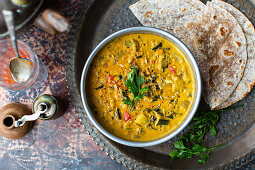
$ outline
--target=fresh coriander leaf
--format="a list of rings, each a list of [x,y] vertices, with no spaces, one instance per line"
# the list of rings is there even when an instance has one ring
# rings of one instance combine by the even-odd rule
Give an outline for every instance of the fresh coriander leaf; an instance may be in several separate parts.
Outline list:
[[[135,77],[137,78],[135,79],[136,83],[136,84],[139,89],[139,91],[141,86],[144,82],[144,77],[143,77],[139,75]]]
[[[133,82],[136,75],[137,77],[137,71],[135,67],[134,67],[130,73],[128,75],[128,79],[133,80]]]
[[[196,144],[194,145],[193,145],[192,149],[194,154],[200,154],[202,152],[206,152],[207,150],[207,148],[202,145]]]
[[[135,103],[128,98],[124,99],[121,101],[125,104],[129,105],[133,105]]]
[[[187,140],[194,141],[195,137],[195,135],[194,134],[190,134],[189,137],[189,139]]]
[[[150,91],[150,87],[148,86],[147,86],[143,88],[139,91],[141,92],[145,92]]]
[[[200,159],[198,161],[199,164],[205,163],[209,156],[210,151],[226,145],[226,144],[219,145],[211,148],[207,148],[199,143],[203,142],[202,141],[206,133],[209,132],[213,136],[215,136],[218,130],[216,126],[219,120],[219,114],[224,111],[242,107],[242,106],[243,105],[230,108],[220,110],[203,112],[197,113],[191,122],[191,129],[186,133],[182,136],[180,140],[174,143],[174,145],[176,149],[168,155],[173,159],[176,158],[182,159],[183,157],[191,158],[195,155],[200,155]]]
[[[178,140],[180,141],[176,141],[174,144],[175,148],[178,149],[185,149],[185,148],[184,144],[182,140]]]
[[[195,142],[201,143],[203,139],[205,134],[207,134],[203,131],[199,131],[197,136],[196,137],[194,141]]]
[[[212,136],[215,136],[217,132],[216,133],[216,129],[215,125],[210,125],[209,128],[210,128],[209,131]]]
[[[138,100],[142,99],[145,95],[145,93],[139,93],[134,99],[134,100]]]
[[[177,158],[178,156],[180,160],[181,159],[182,160],[186,155],[187,157],[188,151],[186,150],[180,150],[177,156]]]
[[[204,164],[209,157],[209,153],[202,155],[200,155],[201,160],[200,158],[198,161],[199,164]]]
[[[209,151],[222,147],[227,145],[225,144],[220,144],[222,145],[218,145],[207,150]]]
[[[202,124],[197,127],[201,129],[203,128],[207,125],[206,124]]]
[[[169,155],[172,159],[176,157],[179,152],[178,150],[174,150],[174,151],[169,154]]]
[[[125,85],[129,88],[127,89],[135,95],[138,94],[139,90],[136,85],[135,82],[130,79],[127,79],[125,83]]]
[[[202,145],[198,144],[192,145],[194,146],[185,146],[183,142],[180,140],[174,143],[176,148],[176,150],[175,150],[168,155],[173,159],[176,158],[183,159],[184,157],[191,158],[195,155],[200,155],[201,160],[198,160],[198,163],[205,163],[205,162],[209,157],[209,153],[210,151],[219,147],[223,146],[224,145],[220,145],[216,147],[212,148],[207,148]]]
[[[136,104],[136,101],[142,99],[145,95],[144,91],[145,92],[146,92],[150,90],[149,87],[144,87],[146,88],[141,89],[142,84],[145,82],[144,77],[143,77],[137,73],[137,68],[133,66],[132,69],[132,71],[128,74],[128,78],[125,82],[126,87],[127,86],[129,93],[130,91],[133,95],[133,99],[132,101],[129,99],[125,98],[122,100],[124,104],[132,105],[131,111],[132,110],[133,110]]]

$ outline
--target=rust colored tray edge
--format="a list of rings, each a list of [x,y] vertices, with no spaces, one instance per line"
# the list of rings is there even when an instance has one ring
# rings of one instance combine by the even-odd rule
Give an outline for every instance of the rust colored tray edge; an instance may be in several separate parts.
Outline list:
[[[66,75],[69,92],[71,101],[75,108],[76,113],[85,128],[86,128],[87,132],[99,147],[104,151],[106,155],[110,156],[110,158],[122,164],[122,165],[131,169],[157,169],[157,167],[135,160],[129,157],[129,156],[122,152],[117,148],[105,137],[95,128],[87,116],[85,112],[81,101],[79,85],[80,82],[77,82],[77,76],[75,70],[75,58],[77,54],[77,48],[79,43],[79,39],[84,24],[86,20],[86,13],[95,0],[83,0],[81,6],[82,4],[82,10],[79,10],[76,16],[76,19],[72,27],[70,34],[70,38],[68,42],[67,56],[66,63]],[[228,169],[239,168],[246,164],[255,159],[255,148],[251,152],[247,153],[232,161],[230,161],[213,168],[214,169]]]

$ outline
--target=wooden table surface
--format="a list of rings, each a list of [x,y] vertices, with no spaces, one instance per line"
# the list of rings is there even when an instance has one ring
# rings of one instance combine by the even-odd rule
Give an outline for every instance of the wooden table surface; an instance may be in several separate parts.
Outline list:
[[[24,92],[11,92],[4,89],[0,88],[0,107],[11,102],[17,102],[25,104],[30,108],[33,100],[39,95],[45,93],[54,95],[58,100],[62,109],[62,115],[57,119],[46,121],[36,120],[32,129],[24,138],[17,140],[10,140],[0,136],[0,169],[127,169],[120,164],[106,156],[100,149],[91,139],[75,114],[75,110],[68,97],[69,95],[65,74],[65,59],[67,43],[69,38],[69,33],[65,33],[56,35],[50,35],[32,25],[28,25],[18,33],[18,37],[29,45],[35,52],[46,66],[49,72],[49,76],[46,82],[41,88],[35,89],[30,89]],[[73,25],[77,11],[81,9],[80,0],[68,0],[64,1],[58,0],[58,5],[61,12],[68,18],[71,25]],[[255,160],[241,169],[255,169]]]

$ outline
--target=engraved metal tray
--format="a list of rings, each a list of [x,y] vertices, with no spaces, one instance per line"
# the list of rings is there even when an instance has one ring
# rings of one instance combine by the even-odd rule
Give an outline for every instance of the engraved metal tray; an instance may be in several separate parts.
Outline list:
[[[86,128],[88,133],[107,155],[126,166],[130,168],[139,169],[164,168],[171,169],[200,168],[219,169],[239,168],[255,158],[255,90],[248,94],[246,98],[234,105],[244,104],[244,107],[222,113],[220,117],[220,121],[218,125],[219,131],[216,137],[206,136],[203,142],[205,146],[211,147],[219,144],[226,143],[227,145],[212,152],[206,164],[201,165],[197,164],[198,157],[187,159],[171,161],[168,155],[173,150],[173,142],[177,140],[180,135],[162,144],[153,147],[139,148],[129,147],[118,144],[108,139],[97,130],[87,116],[82,106],[79,87],[81,74],[83,67],[91,51],[105,38],[112,33],[125,28],[136,26],[142,26],[128,8],[132,4],[138,0],[83,0],[84,10],[78,12],[76,19],[76,23],[70,33],[72,37],[69,42],[69,46],[66,64],[66,72],[71,100],[81,121]],[[249,0],[230,0],[227,1],[239,9],[255,24],[255,8]],[[200,107],[205,105],[202,100]]]

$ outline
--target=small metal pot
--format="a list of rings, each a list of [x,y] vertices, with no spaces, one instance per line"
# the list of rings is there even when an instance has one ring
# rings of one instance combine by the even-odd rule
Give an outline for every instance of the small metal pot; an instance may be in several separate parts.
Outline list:
[[[177,38],[169,33],[159,29],[148,27],[134,27],[121,30],[109,36],[105,39],[93,50],[88,59],[84,67],[81,79],[81,95],[83,104],[87,114],[90,119],[99,131],[112,140],[121,144],[129,146],[138,147],[146,147],[156,145],[164,142],[174,137],[182,131],[189,123],[195,114],[199,104],[201,96],[201,87],[202,89],[200,73],[198,66],[192,54],[188,48]],[[195,76],[196,82],[196,90],[193,105],[188,115],[181,125],[174,131],[163,137],[159,139],[147,142],[134,142],[122,139],[115,136],[107,131],[98,123],[90,109],[87,101],[86,92],[86,77],[91,63],[93,59],[102,48],[109,43],[115,39],[128,34],[133,34],[135,33],[144,33],[153,34],[164,38],[168,40],[174,44],[185,53],[192,67]]]

